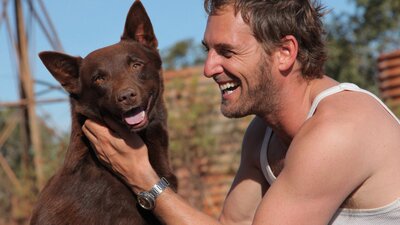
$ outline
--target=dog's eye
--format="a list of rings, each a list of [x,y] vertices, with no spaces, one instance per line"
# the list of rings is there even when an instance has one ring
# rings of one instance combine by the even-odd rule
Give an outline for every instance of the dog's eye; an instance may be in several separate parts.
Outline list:
[[[138,69],[143,66],[143,64],[139,62],[131,62],[130,65],[132,69]]]
[[[135,71],[140,69],[145,65],[145,61],[144,61],[140,58],[134,55],[128,55],[127,58],[127,64],[129,65],[130,69]]]
[[[103,74],[96,74],[92,77],[92,81],[96,83],[100,83],[104,81],[105,81],[105,75]]]

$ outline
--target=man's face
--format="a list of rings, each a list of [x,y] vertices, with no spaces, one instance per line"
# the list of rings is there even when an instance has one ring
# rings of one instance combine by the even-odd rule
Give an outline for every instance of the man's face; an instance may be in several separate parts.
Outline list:
[[[241,117],[252,114],[263,116],[272,112],[276,105],[276,90],[272,76],[270,64],[268,59],[262,47],[252,34],[251,28],[244,22],[240,14],[235,15],[232,7],[226,7],[214,15],[209,15],[208,22],[204,36],[203,43],[208,51],[207,58],[204,67],[204,75],[215,80],[221,90],[222,99],[221,104],[221,110],[224,115],[228,117]]]

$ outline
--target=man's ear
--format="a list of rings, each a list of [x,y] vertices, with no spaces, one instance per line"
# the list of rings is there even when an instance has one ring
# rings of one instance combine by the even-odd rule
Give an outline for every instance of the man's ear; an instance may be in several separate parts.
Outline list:
[[[62,86],[65,90],[71,94],[79,94],[81,87],[79,79],[79,71],[82,60],[82,57],[73,57],[62,53],[56,52],[47,51],[39,53],[39,56],[45,66],[53,76]]]
[[[136,0],[131,7],[128,13],[125,23],[124,31],[121,40],[133,40],[152,48],[157,49],[158,45],[158,42],[154,33],[152,25],[149,17],[145,9],[140,0]]]
[[[281,46],[277,48],[279,49],[278,54],[278,69],[282,72],[286,72],[290,70],[296,61],[298,53],[298,43],[297,39],[293,36],[292,35],[288,35],[283,38],[282,39]]]

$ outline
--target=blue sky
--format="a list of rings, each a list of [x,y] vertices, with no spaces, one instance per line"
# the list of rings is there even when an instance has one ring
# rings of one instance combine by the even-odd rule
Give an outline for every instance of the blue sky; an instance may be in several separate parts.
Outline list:
[[[67,54],[84,56],[95,49],[112,44],[118,41],[121,34],[127,12],[134,0],[128,0],[44,0],[45,5],[54,24],[64,49]],[[163,50],[180,40],[192,38],[200,44],[206,23],[206,15],[203,9],[203,0],[141,0],[145,7],[152,21],[156,35],[159,41],[159,49]],[[4,20],[0,20],[0,103],[18,100],[17,78],[14,60],[10,60],[10,44]],[[35,22],[30,29],[30,50],[32,71],[35,79],[57,84],[41,63],[37,56],[38,52],[46,50],[52,50],[41,30]],[[64,131],[69,130],[70,116],[68,103],[63,103],[55,103],[38,106],[38,114],[43,115],[49,115],[47,122],[51,126]],[[347,0],[321,0],[327,7],[337,13],[355,9]],[[39,98],[40,99],[67,97],[62,92],[52,92]],[[7,11],[12,19],[13,5],[10,1]],[[43,90],[42,86],[36,85],[37,91]],[[0,11],[4,10],[1,5]]]

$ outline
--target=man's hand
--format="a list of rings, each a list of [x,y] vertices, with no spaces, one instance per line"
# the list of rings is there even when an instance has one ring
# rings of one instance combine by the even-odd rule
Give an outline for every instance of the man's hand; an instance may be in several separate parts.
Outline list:
[[[135,133],[131,133],[110,119],[105,118],[106,125],[99,122],[88,119],[82,127],[84,133],[91,143],[95,150],[100,161],[117,175],[121,177],[127,184],[129,184],[135,193],[150,189],[159,179],[153,168],[151,166],[148,156],[148,150],[142,139]]]

